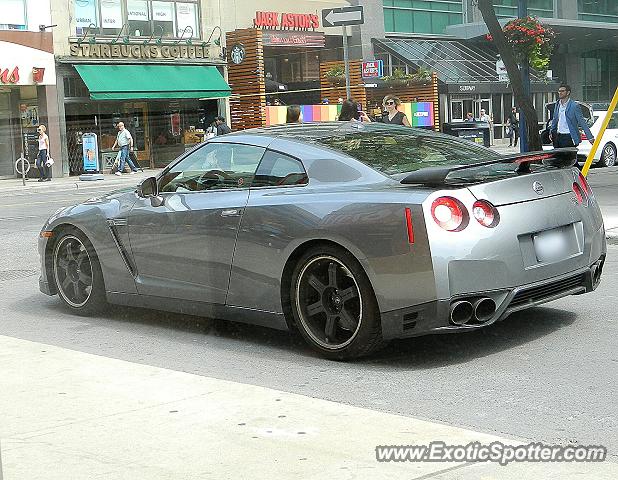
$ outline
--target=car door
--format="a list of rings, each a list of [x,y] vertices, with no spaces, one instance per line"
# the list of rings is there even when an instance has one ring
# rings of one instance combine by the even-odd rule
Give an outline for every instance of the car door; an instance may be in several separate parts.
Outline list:
[[[303,164],[300,160],[284,153],[268,150],[263,157],[251,187],[250,197],[240,226],[227,300],[228,305],[273,312],[281,312],[280,289],[281,253],[293,238],[294,233],[302,230],[303,218],[295,204],[295,194],[301,195],[309,180]]]
[[[227,292],[238,227],[248,199],[250,185],[265,149],[261,147],[241,144],[211,142],[194,151],[163,173],[158,182],[162,205],[147,198],[139,198],[128,216],[129,236],[132,253],[137,273],[136,282],[139,294],[224,304]]]

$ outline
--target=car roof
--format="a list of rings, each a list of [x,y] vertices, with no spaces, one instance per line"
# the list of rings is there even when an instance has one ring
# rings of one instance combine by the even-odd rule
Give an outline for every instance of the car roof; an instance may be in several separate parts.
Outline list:
[[[336,136],[367,132],[368,133],[387,133],[395,130],[404,131],[411,135],[440,135],[430,130],[385,124],[377,122],[365,123],[350,121],[336,121],[332,122],[318,122],[276,125],[272,126],[249,129],[226,135],[220,139],[237,139],[241,136],[246,136],[269,137],[273,139],[282,138],[313,143],[321,139]]]

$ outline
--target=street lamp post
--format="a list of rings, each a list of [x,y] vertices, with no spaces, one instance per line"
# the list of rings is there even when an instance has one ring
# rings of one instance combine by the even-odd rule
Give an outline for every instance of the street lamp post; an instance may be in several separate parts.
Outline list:
[[[529,145],[525,115],[524,116],[520,110],[519,128],[520,136],[520,151],[523,153],[529,150],[528,143]],[[524,89],[524,93],[529,99],[531,94],[530,71],[529,62],[526,60],[522,62],[521,69],[521,75]],[[528,16],[527,6],[528,0],[518,0],[518,18],[524,18]]]

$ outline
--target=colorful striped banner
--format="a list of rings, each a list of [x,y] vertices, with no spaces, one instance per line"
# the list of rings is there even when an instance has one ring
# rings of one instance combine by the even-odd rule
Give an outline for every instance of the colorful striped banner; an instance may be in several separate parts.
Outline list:
[[[399,108],[408,118],[412,126],[417,127],[432,127],[434,123],[434,115],[433,104],[430,102],[414,102],[412,103],[402,103]],[[341,107],[340,103],[335,105],[300,105],[302,122],[316,122],[333,121],[337,120]],[[266,106],[266,126],[284,124],[286,120],[287,106]]]
[[[341,109],[341,105],[338,104],[334,105],[300,105],[302,122],[313,122],[336,121]],[[266,126],[286,123],[287,106],[266,106]]]
[[[414,102],[410,103],[402,103],[399,108],[407,117],[413,127],[433,127],[434,123],[434,114],[433,103],[429,102]]]

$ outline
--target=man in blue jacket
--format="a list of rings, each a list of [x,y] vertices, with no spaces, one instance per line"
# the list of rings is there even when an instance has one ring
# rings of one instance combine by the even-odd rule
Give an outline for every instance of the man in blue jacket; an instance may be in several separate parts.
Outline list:
[[[554,148],[569,147],[579,146],[580,140],[579,126],[582,128],[590,142],[594,144],[594,138],[578,104],[574,101],[570,99],[571,89],[570,85],[561,85],[558,90],[559,101],[556,104],[550,128],[550,137],[553,143]]]

